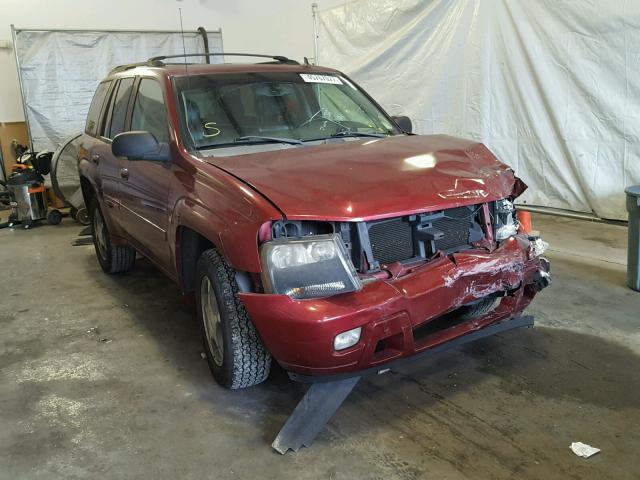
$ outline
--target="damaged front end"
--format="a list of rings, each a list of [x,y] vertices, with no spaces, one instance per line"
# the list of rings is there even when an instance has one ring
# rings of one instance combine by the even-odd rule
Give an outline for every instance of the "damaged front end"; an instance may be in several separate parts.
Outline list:
[[[516,236],[530,246],[522,245],[534,257],[542,256],[547,245],[540,239],[522,231],[513,202],[514,195],[494,201],[460,206],[441,210],[359,222],[330,222],[302,220],[283,220],[272,223],[268,239],[277,241],[286,239],[311,238],[324,235],[338,235],[355,270],[363,283],[375,280],[396,279],[442,256],[454,258],[454,254],[462,252],[472,253],[492,252],[509,239]],[[517,178],[514,190],[519,193],[527,187]]]
[[[264,294],[240,294],[267,347],[275,358],[294,376],[332,375],[378,368],[394,360],[411,356],[519,314],[539,291],[550,284],[549,262],[542,257],[547,244],[521,230],[512,200],[526,188],[517,178],[514,183],[514,194],[508,197],[433,211],[359,222],[329,222],[301,220],[284,220],[273,223],[263,239],[263,253],[274,245],[285,245],[305,239],[307,247],[292,250],[288,257],[278,257],[279,266],[287,262],[299,262],[306,254],[312,264],[306,271],[311,275],[295,277],[280,291],[267,279]],[[311,285],[296,285],[296,278],[303,279]],[[292,267],[301,273],[305,267],[297,263]],[[329,247],[333,238],[340,248]]]

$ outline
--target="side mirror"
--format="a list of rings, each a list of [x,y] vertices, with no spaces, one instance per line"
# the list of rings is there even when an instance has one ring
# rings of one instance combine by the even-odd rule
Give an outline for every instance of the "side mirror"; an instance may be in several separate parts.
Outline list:
[[[112,153],[117,157],[126,157],[130,160],[143,160],[169,162],[171,157],[168,143],[159,143],[151,133],[144,131],[131,131],[118,134],[114,138],[111,145]]]
[[[398,127],[405,133],[412,133],[412,123],[410,118],[406,116],[392,116],[392,118],[395,122]]]

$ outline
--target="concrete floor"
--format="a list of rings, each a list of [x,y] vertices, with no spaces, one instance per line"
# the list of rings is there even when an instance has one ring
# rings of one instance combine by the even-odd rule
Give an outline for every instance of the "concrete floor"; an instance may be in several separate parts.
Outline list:
[[[3,306],[0,316],[0,478],[77,478],[284,479],[490,479],[638,479],[640,470],[640,294],[625,288],[625,227],[540,216],[533,223],[553,245],[549,256],[555,281],[528,310],[537,317],[538,327],[483,340],[389,374],[362,381],[312,447],[280,457],[268,445],[305,390],[278,371],[263,385],[244,391],[226,391],[212,382],[202,351],[193,308],[185,304],[173,285],[143,260],[133,274],[109,278],[100,271],[91,246],[71,246],[81,228],[67,219],[58,227],[44,225],[29,231],[0,229],[0,292]],[[603,450],[589,460],[576,457],[568,448],[572,441],[582,441]]]

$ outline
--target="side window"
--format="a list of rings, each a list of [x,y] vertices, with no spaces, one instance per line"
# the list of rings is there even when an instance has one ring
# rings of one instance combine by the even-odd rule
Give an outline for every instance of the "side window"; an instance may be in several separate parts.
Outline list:
[[[108,137],[112,139],[118,134],[124,131],[124,124],[130,97],[134,81],[134,77],[121,79],[120,80],[111,116],[110,127]]]
[[[90,135],[95,136],[97,131],[101,110],[110,87],[111,81],[99,83],[88,112],[86,125],[85,128],[85,132]]]
[[[168,142],[168,132],[167,117],[161,88],[159,83],[155,80],[143,78],[140,82],[133,109],[131,124],[131,131],[148,131],[154,135],[158,142]]]
[[[99,121],[98,126],[96,130],[97,136],[107,138],[112,109],[116,94],[117,86],[117,80],[114,81],[114,86],[111,90],[111,92],[108,96]]]

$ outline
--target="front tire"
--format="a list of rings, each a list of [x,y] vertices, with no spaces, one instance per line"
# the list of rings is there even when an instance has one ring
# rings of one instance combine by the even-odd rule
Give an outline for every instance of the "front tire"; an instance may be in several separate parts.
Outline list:
[[[198,318],[201,326],[204,346],[209,366],[214,377],[219,384],[230,389],[246,388],[261,383],[268,377],[271,363],[271,356],[262,342],[242,303],[237,295],[239,290],[235,278],[235,272],[214,249],[204,251],[197,262],[196,283],[196,297],[198,309]]]
[[[490,296],[475,301],[460,308],[460,317],[464,320],[468,320],[486,315],[492,312],[500,305],[501,299],[502,298]]]
[[[92,236],[97,258],[104,272],[110,274],[129,272],[133,269],[135,262],[136,252],[133,248],[126,246],[115,245],[111,242],[107,226],[100,208],[98,201],[94,198],[91,204],[91,214]]]

